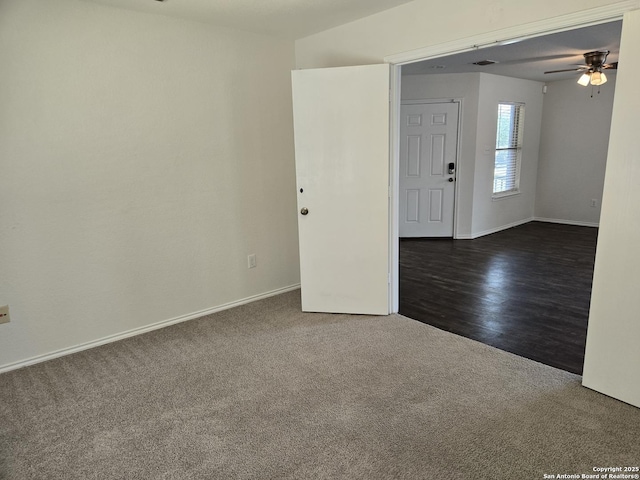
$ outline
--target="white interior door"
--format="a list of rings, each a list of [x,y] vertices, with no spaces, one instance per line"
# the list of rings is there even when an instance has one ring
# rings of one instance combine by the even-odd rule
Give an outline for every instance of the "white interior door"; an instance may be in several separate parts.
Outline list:
[[[401,105],[400,134],[400,205],[399,232],[400,237],[453,237],[454,226],[455,173],[457,165],[457,141],[459,104],[455,102],[441,103],[407,104]]]
[[[389,106],[390,72],[388,64],[351,67],[292,71],[294,120],[302,299],[303,311],[378,314],[389,314]]]
[[[609,144],[600,225],[598,234],[583,375],[583,385],[636,406],[640,408],[640,296],[638,292],[640,284],[640,255],[637,250],[640,243],[640,189],[640,137],[638,133],[640,98],[637,81],[640,76],[640,64],[636,61],[640,53],[640,9],[625,14],[623,24]]]

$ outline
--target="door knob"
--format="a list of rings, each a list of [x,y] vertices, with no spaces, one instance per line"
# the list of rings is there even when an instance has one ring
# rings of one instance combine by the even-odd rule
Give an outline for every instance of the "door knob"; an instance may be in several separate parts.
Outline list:
[[[454,181],[453,177],[449,177],[448,180],[449,182],[453,182]]]
[[[300,212],[303,215],[307,215],[308,213],[308,209],[305,207],[303,207]]]

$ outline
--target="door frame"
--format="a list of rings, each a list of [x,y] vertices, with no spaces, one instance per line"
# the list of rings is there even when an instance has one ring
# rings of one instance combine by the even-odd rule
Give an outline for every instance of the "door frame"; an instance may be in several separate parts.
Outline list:
[[[390,134],[389,199],[390,217],[389,240],[390,250],[389,254],[390,278],[389,299],[390,313],[397,313],[399,309],[399,166],[401,83],[401,69],[403,65],[450,55],[518,42],[528,39],[623,19],[624,12],[640,9],[640,0],[626,0],[613,4],[594,8],[574,13],[472,36],[453,41],[386,56],[383,60],[391,65],[390,94]]]
[[[457,239],[458,223],[458,211],[459,201],[458,197],[459,193],[458,184],[458,180],[461,175],[461,170],[463,170],[460,153],[461,149],[462,110],[463,104],[463,98],[452,98],[427,99],[401,100],[401,105],[412,105],[435,104],[443,104],[458,103],[458,109],[456,143],[455,170],[454,195],[453,218],[453,233],[452,238]],[[398,191],[399,189],[399,182],[398,184]]]

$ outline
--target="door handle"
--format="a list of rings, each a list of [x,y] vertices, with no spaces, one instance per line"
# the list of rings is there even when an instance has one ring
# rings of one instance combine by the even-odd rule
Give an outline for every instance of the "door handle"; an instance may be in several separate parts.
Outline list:
[[[303,207],[300,212],[303,215],[307,215],[308,213],[308,209],[305,207]]]
[[[453,177],[449,177],[448,180],[449,182],[453,182],[454,180],[454,178]]]

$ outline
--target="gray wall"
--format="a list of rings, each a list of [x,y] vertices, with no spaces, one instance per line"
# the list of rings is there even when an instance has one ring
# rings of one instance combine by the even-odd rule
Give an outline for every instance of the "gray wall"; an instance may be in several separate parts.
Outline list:
[[[476,236],[490,233],[531,220],[534,212],[543,99],[542,84],[537,82],[487,74],[481,74],[478,119],[476,166],[473,209],[473,234]],[[492,199],[497,121],[497,105],[501,102],[520,102],[525,104],[525,111],[519,194]]]
[[[549,83],[544,100],[535,214],[539,218],[585,225],[597,225],[599,221],[614,96],[616,75],[610,70],[607,74],[608,82],[600,88],[600,95],[595,87],[592,96],[592,87],[581,87],[572,79]],[[597,206],[591,207],[592,199],[596,200]]]
[[[457,238],[473,238],[500,230],[533,219],[538,163],[538,152],[542,111],[542,83],[481,73],[463,74],[407,75],[402,78],[402,100],[462,98],[462,119],[460,135],[460,161],[457,177]],[[497,104],[502,101],[525,103],[525,125],[519,194],[493,200],[492,193],[497,115]]]
[[[542,83],[521,81],[487,74],[472,74],[405,75],[402,81],[402,100],[459,98],[463,99],[462,114],[460,164],[457,187],[460,191],[458,198],[457,234],[459,238],[473,237],[532,218],[549,221],[581,225],[598,226],[616,78],[615,72],[608,72],[608,82],[600,88],[600,94],[588,88],[578,86],[575,79],[547,83],[547,94],[541,95]],[[495,102],[510,99],[521,98],[527,103],[525,118],[525,159],[521,179],[522,196],[490,201],[489,182],[492,175],[493,147],[495,140]],[[592,199],[596,199],[596,206],[592,208]]]

